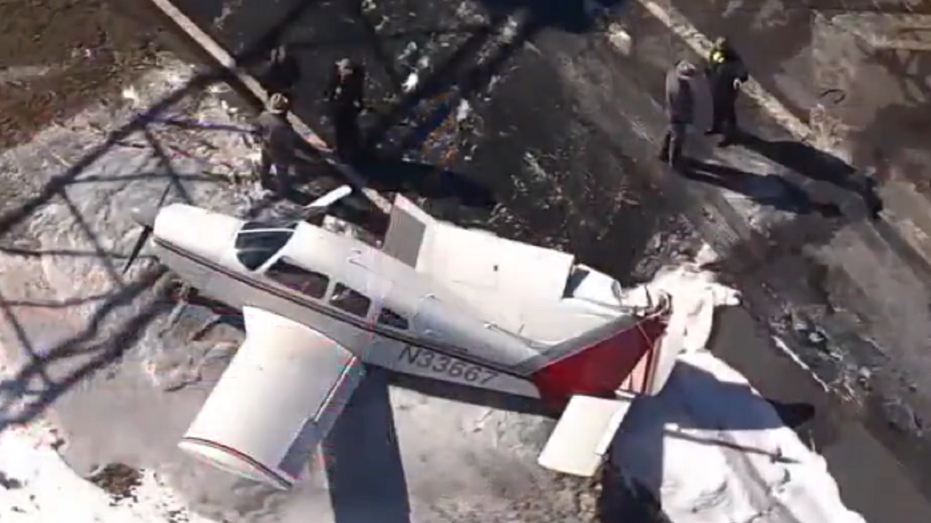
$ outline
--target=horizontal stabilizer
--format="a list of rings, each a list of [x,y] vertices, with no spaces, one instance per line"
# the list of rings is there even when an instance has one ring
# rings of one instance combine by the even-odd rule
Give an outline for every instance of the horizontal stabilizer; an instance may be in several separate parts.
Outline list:
[[[591,477],[597,472],[602,463],[614,436],[630,407],[633,395],[617,399],[608,399],[574,394],[570,400],[539,457],[538,462],[541,466],[554,471],[584,477]]]

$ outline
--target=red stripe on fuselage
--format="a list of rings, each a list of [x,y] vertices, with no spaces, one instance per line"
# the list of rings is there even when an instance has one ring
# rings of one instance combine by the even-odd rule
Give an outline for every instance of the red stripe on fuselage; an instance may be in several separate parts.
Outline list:
[[[554,407],[563,407],[573,395],[585,395],[601,397],[613,397],[615,392],[635,368],[641,358],[656,347],[667,326],[667,315],[660,315],[647,318],[635,325],[617,333],[574,354],[549,364],[534,374],[532,379],[544,401]]]

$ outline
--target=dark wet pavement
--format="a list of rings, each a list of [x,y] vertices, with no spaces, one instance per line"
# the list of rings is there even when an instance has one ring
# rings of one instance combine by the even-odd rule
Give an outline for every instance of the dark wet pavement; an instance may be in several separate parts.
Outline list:
[[[386,157],[439,165],[437,169],[485,186],[502,202],[504,210],[493,215],[488,226],[505,236],[565,249],[626,282],[646,277],[658,262],[695,248],[693,228],[725,257],[718,266],[745,294],[748,308],[723,321],[721,330],[735,336],[717,350],[768,396],[812,403],[818,411],[809,429],[817,449],[827,457],[848,505],[872,520],[897,512],[904,521],[924,521],[925,502],[905,478],[902,468],[927,496],[930,491],[918,409],[923,397],[908,392],[900,374],[902,351],[877,347],[869,341],[875,324],[889,324],[884,295],[898,295],[917,269],[908,259],[908,245],[896,244],[896,231],[867,220],[862,196],[846,186],[845,165],[823,167],[832,159],[810,159],[799,165],[799,153],[814,154],[791,145],[791,137],[748,103],[741,106],[742,121],[758,136],[754,155],[739,147],[717,152],[698,140],[691,153],[713,166],[724,185],[682,178],[654,162],[661,121],[659,105],[663,70],[675,56],[688,55],[687,46],[633,3],[622,14],[641,50],[623,58],[608,44],[597,23],[576,23],[579,12],[560,18],[552,11],[518,10],[515,25],[467,4],[317,2],[283,37],[299,44],[304,75],[298,114],[330,139],[320,96],[333,60],[346,56],[364,62],[371,77],[368,92],[374,111],[363,120],[370,140]],[[258,30],[274,23],[274,9],[246,3],[222,16],[220,4],[182,2],[180,7],[232,49],[239,49]],[[776,32],[812,15],[794,7],[777,19],[769,39],[792,41],[773,55],[759,55],[766,46],[739,41],[757,70],[773,70],[803,52],[807,41]],[[823,380],[839,391],[836,397],[825,394],[807,373],[756,333],[766,328],[781,336]],[[801,117],[809,116],[803,93],[812,91],[801,81],[786,89],[785,78],[761,74],[760,82],[778,92],[793,91],[783,102]],[[889,265],[890,280],[873,280],[871,289],[855,284],[856,271],[872,271],[870,255]],[[714,10],[709,6],[687,14],[712,35]],[[870,491],[874,471],[883,470],[885,485],[900,485],[883,495]],[[926,306],[903,317],[927,325]],[[406,95],[401,87],[416,71],[419,86]],[[433,211],[448,210],[454,220],[461,209],[429,202]],[[400,173],[383,165],[382,176],[403,178]],[[507,14],[513,6],[495,4],[494,14]],[[842,180],[812,179],[837,171]],[[468,101],[468,115],[458,118],[463,98]],[[764,180],[774,175],[783,180],[774,188]],[[765,185],[763,198],[753,192]],[[735,189],[734,176],[744,179]]]

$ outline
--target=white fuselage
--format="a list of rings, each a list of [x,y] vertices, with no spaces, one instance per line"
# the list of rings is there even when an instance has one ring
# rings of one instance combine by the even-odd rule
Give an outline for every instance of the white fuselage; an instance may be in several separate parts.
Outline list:
[[[295,225],[282,245],[270,247],[266,259],[259,255],[260,265],[249,268],[243,262],[240,240],[245,221],[187,206],[171,206],[161,211],[155,225],[157,256],[165,265],[205,295],[239,309],[245,306],[260,308],[310,326],[368,363],[399,372],[535,398],[540,396],[530,376],[549,362],[539,350],[574,335],[580,328],[588,328],[616,317],[595,306],[586,311],[579,307],[536,304],[537,316],[549,322],[549,329],[570,324],[573,317],[581,318],[581,325],[543,342],[515,333],[514,325],[500,326],[501,319],[484,313],[475,306],[476,300],[464,299],[430,274],[425,274],[369,245],[303,222]],[[325,291],[303,292],[276,275],[282,263],[296,270],[326,276]],[[334,304],[334,297],[344,285],[367,298],[364,315],[351,313]],[[378,321],[386,308],[406,325]],[[498,300],[513,299],[502,295]]]

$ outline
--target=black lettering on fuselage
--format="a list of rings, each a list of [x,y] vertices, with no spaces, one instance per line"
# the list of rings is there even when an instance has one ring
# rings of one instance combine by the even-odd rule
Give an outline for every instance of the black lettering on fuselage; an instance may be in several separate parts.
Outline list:
[[[498,376],[499,372],[480,365],[470,363],[432,350],[405,344],[397,360],[403,361],[410,365],[419,367],[430,372],[459,380],[463,380],[470,383],[485,384]]]
[[[419,356],[422,349],[411,345],[405,345],[398,359],[402,360],[406,359],[409,364],[416,364]]]

